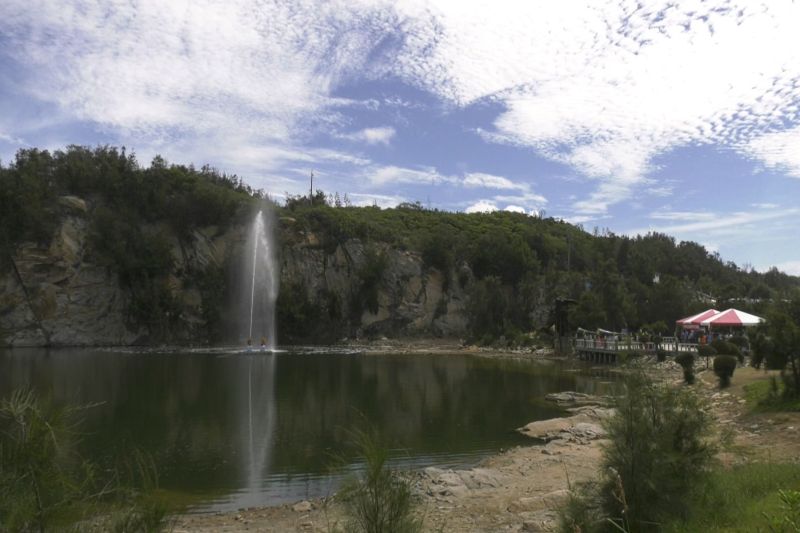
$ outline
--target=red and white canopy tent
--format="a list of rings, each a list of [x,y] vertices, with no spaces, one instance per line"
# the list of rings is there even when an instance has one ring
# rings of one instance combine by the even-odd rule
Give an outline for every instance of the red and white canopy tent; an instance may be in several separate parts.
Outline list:
[[[677,320],[676,323],[678,326],[682,326],[686,329],[695,329],[705,320],[720,313],[715,309],[709,309],[707,310],[692,316]]]
[[[743,327],[754,326],[764,321],[763,318],[732,308],[716,314],[701,321],[700,324],[704,326],[714,327],[733,326]]]

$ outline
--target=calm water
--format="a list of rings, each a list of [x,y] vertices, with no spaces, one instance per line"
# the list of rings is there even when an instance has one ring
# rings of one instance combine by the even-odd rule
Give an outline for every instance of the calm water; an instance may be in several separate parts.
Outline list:
[[[501,449],[529,441],[513,430],[533,420],[559,416],[559,410],[542,400],[546,393],[564,390],[607,392],[607,380],[551,365],[459,355],[415,356],[371,356],[327,350],[300,349],[274,354],[238,352],[234,350],[150,352],[110,350],[15,350],[0,353],[0,396],[21,385],[29,385],[58,402],[99,403],[87,411],[84,426],[83,453],[102,464],[138,448],[151,454],[159,468],[161,488],[191,495],[198,510],[205,511],[284,502],[329,493],[337,478],[329,474],[333,456],[347,456],[348,430],[363,426],[365,419],[378,428],[394,449],[395,463],[401,466],[465,466]],[[359,467],[355,459],[350,459],[350,469]]]

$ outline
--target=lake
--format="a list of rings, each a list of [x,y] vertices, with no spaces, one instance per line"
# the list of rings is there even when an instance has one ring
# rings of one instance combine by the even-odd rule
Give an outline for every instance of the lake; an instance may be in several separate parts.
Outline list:
[[[294,348],[275,354],[221,348],[204,350],[26,349],[0,351],[0,396],[5,397],[15,388],[28,385],[57,403],[94,404],[83,413],[81,453],[101,464],[113,464],[114,459],[140,449],[150,455],[158,468],[160,486],[192,503],[192,510],[202,512],[281,503],[332,493],[343,470],[331,475],[331,467],[340,462],[348,472],[360,466],[351,449],[352,430],[370,425],[378,430],[392,450],[393,464],[402,468],[426,466],[465,467],[505,448],[531,442],[513,430],[531,421],[561,416],[561,410],[543,400],[546,393],[569,390],[592,393],[608,393],[609,378],[555,364],[467,355],[369,355],[337,349]]]

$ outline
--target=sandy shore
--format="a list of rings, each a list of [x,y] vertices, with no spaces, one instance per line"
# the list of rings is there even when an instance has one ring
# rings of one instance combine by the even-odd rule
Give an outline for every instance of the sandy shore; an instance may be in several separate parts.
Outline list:
[[[430,468],[410,474],[415,492],[421,501],[418,511],[426,531],[481,532],[514,531],[552,531],[556,524],[556,509],[565,499],[570,485],[597,477],[604,439],[598,422],[605,414],[603,409],[577,406],[572,413],[578,417],[566,422],[562,419],[529,425],[530,433],[549,441],[531,438],[531,446],[521,446],[488,458],[474,468],[466,470],[445,470]],[[711,371],[700,371],[695,388],[708,399],[719,430],[734,437],[719,455],[724,464],[773,458],[800,458],[800,413],[746,414],[743,386],[769,376],[765,373],[748,367],[736,370],[732,387],[722,392],[717,390],[715,377]],[[342,524],[343,514],[335,501],[313,500],[288,505],[250,509],[216,515],[184,515],[176,518],[174,532],[324,532],[333,531]],[[662,379],[679,384],[682,375],[676,365],[659,365],[652,370]],[[425,348],[412,345],[400,349],[410,353],[454,353],[454,344],[445,344],[438,348],[428,343]],[[496,356],[529,357],[533,354],[503,353]],[[400,351],[396,345],[389,348],[392,353]],[[386,353],[371,346],[376,353]]]

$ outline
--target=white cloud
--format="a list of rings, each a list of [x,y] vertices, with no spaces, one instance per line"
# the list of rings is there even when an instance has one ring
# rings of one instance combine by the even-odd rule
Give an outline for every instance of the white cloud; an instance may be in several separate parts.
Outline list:
[[[790,261],[782,262],[771,266],[775,266],[779,270],[788,274],[796,276],[800,276],[800,260],[795,261]],[[768,268],[762,269],[765,271],[771,267],[766,267]]]
[[[360,206],[371,206],[376,205],[381,208],[392,208],[402,203],[407,201],[404,197],[400,196],[356,193],[349,193],[348,196],[352,201],[353,205]]]
[[[651,231],[656,231],[672,235],[688,235],[703,232],[721,234],[727,233],[740,234],[750,225],[778,219],[793,218],[800,214],[800,208],[783,209],[764,212],[738,212],[722,214],[696,213],[685,213],[679,212],[672,214],[678,216],[667,220],[675,220],[688,221],[682,224],[662,226],[653,226],[646,228],[631,230],[628,234],[645,234]],[[693,220],[688,217],[693,215],[697,218]]]
[[[396,134],[396,130],[391,127],[376,127],[374,128],[366,128],[353,133],[339,135],[339,137],[355,141],[362,142],[372,145],[381,144],[388,145]]]
[[[743,151],[763,161],[768,168],[782,170],[795,177],[800,178],[800,126],[790,129],[777,132],[767,133],[751,140],[742,146]]]
[[[457,181],[455,177],[446,176],[439,173],[432,167],[423,167],[416,169],[393,166],[375,166],[366,171],[367,177],[370,182],[375,185],[398,184],[425,184],[432,185],[442,183],[452,183]]]
[[[763,159],[768,166],[784,165],[800,172],[800,157],[794,133],[764,137],[769,128],[797,121],[800,116],[800,51],[795,30],[800,24],[800,4],[787,1],[757,2],[730,0],[669,2],[623,0],[619,1],[504,4],[503,9],[485,4],[433,2],[404,8],[417,21],[398,62],[403,77],[462,107],[486,99],[501,103],[505,108],[486,137],[529,147],[602,182],[589,197],[576,203],[574,209],[588,214],[605,212],[611,204],[630,199],[633,191],[647,184],[645,178],[652,170],[652,157],[683,145],[711,143],[734,147]],[[668,194],[667,188],[653,192]]]
[[[529,185],[515,183],[505,177],[484,173],[469,173],[464,176],[463,184],[469,188],[481,188],[519,190],[526,190]]]
[[[536,210],[540,209],[547,204],[547,200],[544,196],[531,192],[522,192],[518,194],[498,195],[493,197],[493,201],[500,203],[506,203],[518,205],[520,204],[531,210]]]
[[[527,147],[577,170],[594,182],[594,189],[571,206],[578,215],[597,216],[649,186],[650,195],[670,195],[671,187],[653,183],[654,157],[681,145],[712,144],[727,146],[800,177],[800,127],[786,125],[800,122],[800,48],[797,44],[800,4],[786,0],[686,0],[679,2],[628,0],[505,3],[500,7],[484,3],[416,0],[396,4],[385,0],[269,2],[234,0],[228,2],[79,0],[57,3],[40,0],[5,0],[0,21],[4,55],[22,67],[15,87],[74,119],[91,121],[146,150],[177,152],[184,161],[216,152],[219,162],[244,161],[245,168],[276,170],[277,161],[314,161],[320,154],[301,155],[297,148],[320,131],[341,131],[352,123],[342,114],[352,109],[418,109],[420,104],[392,95],[356,100],[337,97],[337,89],[366,80],[404,80],[427,90],[452,105],[463,107],[488,100],[503,109],[489,129],[479,130],[484,137]],[[442,176],[432,169],[378,168],[371,183],[454,183],[455,177]],[[476,173],[463,177],[464,185],[531,192],[503,177]],[[389,144],[397,132],[384,126],[344,134],[350,139],[372,144]],[[371,166],[358,155],[339,154],[342,165]],[[24,130],[6,134],[30,138]],[[295,152],[291,159],[278,152]]]
[[[781,206],[778,205],[780,204],[772,203],[752,203],[751,206],[760,209],[775,209]]]
[[[657,220],[678,221],[698,222],[705,221],[709,221],[719,217],[719,215],[713,213],[702,211],[675,211],[662,210],[658,211],[655,211],[650,214],[650,218]]]
[[[526,214],[526,209],[520,206],[514,205],[509,205],[502,209],[504,210],[504,211],[517,213]]]
[[[336,1],[330,2],[257,2],[250,0],[233,0],[226,2],[196,2],[177,0],[168,2],[79,0],[54,4],[45,0],[9,0],[3,4],[0,31],[4,39],[3,54],[16,63],[17,90],[42,102],[47,102],[70,119],[94,123],[118,140],[145,152],[171,153],[174,160],[197,162],[210,159],[238,172],[255,169],[259,175],[274,169],[277,163],[287,158],[281,152],[294,152],[290,159],[314,161],[320,156],[328,161],[332,156],[300,148],[314,131],[342,129],[342,112],[353,106],[369,107],[369,102],[357,102],[331,96],[337,87],[368,67],[375,46],[393,27],[394,14],[380,3]],[[393,134],[391,128],[372,128],[356,133],[365,142],[388,142]],[[342,164],[360,165],[359,158],[340,153]],[[256,166],[263,161],[267,169]]]
[[[481,200],[476,202],[469,206],[465,209],[465,213],[484,213],[496,211],[498,210],[497,206],[494,202],[487,200]]]

